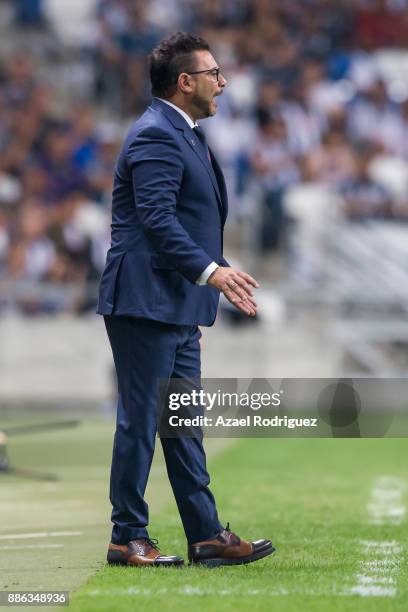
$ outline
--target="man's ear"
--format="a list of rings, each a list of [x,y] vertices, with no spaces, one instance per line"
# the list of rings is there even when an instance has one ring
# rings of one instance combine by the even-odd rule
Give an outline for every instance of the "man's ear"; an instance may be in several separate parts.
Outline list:
[[[183,93],[190,93],[192,90],[192,81],[190,76],[186,73],[181,73],[178,78],[178,85],[180,89]]]

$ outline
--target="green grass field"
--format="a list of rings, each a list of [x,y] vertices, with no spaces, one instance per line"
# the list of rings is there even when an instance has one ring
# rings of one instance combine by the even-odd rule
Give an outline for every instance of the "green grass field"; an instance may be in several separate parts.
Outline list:
[[[405,511],[408,501],[408,439],[250,439],[230,441],[208,440],[210,472],[221,520],[230,523],[231,529],[247,539],[271,538],[278,551],[270,557],[250,565],[219,569],[195,568],[112,568],[105,565],[106,548],[110,531],[107,492],[113,426],[110,422],[84,422],[77,429],[10,438],[10,454],[13,464],[57,473],[57,482],[42,482],[0,474],[0,589],[71,590],[71,609],[77,611],[120,611],[128,608],[226,610],[320,610],[325,611],[406,610],[408,598],[408,562],[406,553],[408,526]],[[150,536],[158,538],[164,553],[186,555],[186,545],[175,505],[165,474],[161,454],[156,455],[147,496],[151,512]]]

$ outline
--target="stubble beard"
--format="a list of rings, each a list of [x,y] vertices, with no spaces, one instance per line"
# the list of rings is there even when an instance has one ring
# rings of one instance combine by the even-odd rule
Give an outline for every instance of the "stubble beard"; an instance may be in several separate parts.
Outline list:
[[[216,113],[211,110],[212,99],[211,101],[206,100],[195,94],[193,98],[192,97],[192,102],[197,110],[199,111],[201,115],[198,119],[203,119],[214,115]]]

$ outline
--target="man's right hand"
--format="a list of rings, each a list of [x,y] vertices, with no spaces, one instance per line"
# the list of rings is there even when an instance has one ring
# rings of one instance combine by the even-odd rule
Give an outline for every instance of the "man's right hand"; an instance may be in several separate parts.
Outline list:
[[[249,316],[255,316],[258,308],[257,304],[253,298],[253,288],[259,288],[258,282],[248,274],[240,271],[231,267],[223,267],[219,266],[209,277],[207,284],[220,290],[230,302],[240,311]]]

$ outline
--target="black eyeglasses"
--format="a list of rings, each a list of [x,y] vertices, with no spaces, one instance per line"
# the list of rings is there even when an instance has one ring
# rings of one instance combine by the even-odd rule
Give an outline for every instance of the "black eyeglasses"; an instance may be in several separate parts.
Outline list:
[[[202,74],[206,73],[209,74],[214,77],[214,82],[218,82],[219,80],[220,72],[220,68],[215,68],[211,69],[203,70],[187,73],[191,75],[198,74]]]

